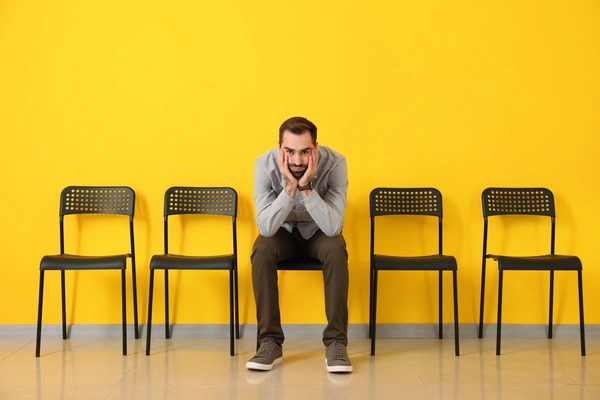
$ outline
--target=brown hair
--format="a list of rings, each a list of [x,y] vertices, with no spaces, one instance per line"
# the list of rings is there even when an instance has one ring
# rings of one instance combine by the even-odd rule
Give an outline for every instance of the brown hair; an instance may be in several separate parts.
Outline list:
[[[291,133],[300,135],[306,131],[309,131],[310,133],[313,145],[317,144],[317,129],[316,125],[307,119],[303,117],[292,117],[283,122],[279,129],[279,144],[281,145],[282,140],[284,132],[287,131],[291,132]]]

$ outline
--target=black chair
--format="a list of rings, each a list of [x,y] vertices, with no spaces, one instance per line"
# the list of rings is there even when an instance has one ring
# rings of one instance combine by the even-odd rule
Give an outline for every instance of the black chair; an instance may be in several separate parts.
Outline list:
[[[290,259],[277,262],[277,270],[280,271],[322,271],[323,267],[322,263],[318,260],[314,259]],[[257,325],[257,334],[256,347],[258,351],[259,345],[259,328]]]
[[[442,196],[438,189],[431,188],[376,188],[370,192],[370,215],[371,219],[370,252],[370,307],[369,336],[371,340],[371,355],[375,355],[378,271],[439,271],[439,338],[443,339],[443,271],[452,271],[454,298],[454,313],[455,355],[459,355],[458,297],[457,284],[457,262],[454,256],[443,255],[442,244]],[[438,254],[411,257],[407,256],[385,255],[375,253],[375,219],[384,216],[399,216],[402,215],[432,216],[438,218]]]
[[[122,302],[122,321],[123,355],[127,355],[126,304],[126,273],[127,259],[131,258],[134,311],[134,324],[135,338],[139,338],[138,324],[136,271],[133,221],[135,201],[135,193],[130,187],[78,186],[71,186],[64,189],[61,194],[59,217],[60,245],[60,255],[46,255],[41,259],[40,272],[39,300],[36,342],[36,357],[40,357],[44,281],[45,271],[61,271],[62,309],[62,337],[67,340],[66,316],[65,271],[70,270],[121,270]],[[126,254],[99,256],[73,255],[65,253],[64,226],[64,216],[79,214],[111,214],[127,216],[129,221],[130,253]]]
[[[483,322],[486,264],[487,258],[497,260],[499,273],[498,295],[497,332],[496,354],[500,356],[501,342],[501,327],[502,305],[503,271],[550,271],[549,317],[548,338],[552,338],[554,275],[554,271],[577,271],[578,277],[581,349],[581,355],[585,356],[585,344],[583,298],[582,275],[582,263],[576,255],[555,255],[555,208],[553,192],[545,188],[486,188],[482,194],[482,202],[484,222],[480,307],[479,338],[483,337]],[[488,232],[488,217],[503,215],[537,216],[550,218],[550,254],[530,256],[514,256],[487,254]]]
[[[178,187],[170,187],[165,193],[164,204],[164,254],[152,256],[150,264],[150,277],[146,355],[150,355],[154,274],[155,270],[164,270],[165,298],[165,338],[170,339],[169,324],[169,270],[218,270],[229,271],[230,330],[230,354],[235,356],[234,343],[234,327],[235,329],[235,337],[239,339],[238,284],[237,253],[237,236],[236,225],[238,198],[237,193],[233,188],[225,187]],[[214,215],[231,217],[232,223],[232,253],[219,255],[181,255],[169,253],[169,217],[175,215],[187,215]]]

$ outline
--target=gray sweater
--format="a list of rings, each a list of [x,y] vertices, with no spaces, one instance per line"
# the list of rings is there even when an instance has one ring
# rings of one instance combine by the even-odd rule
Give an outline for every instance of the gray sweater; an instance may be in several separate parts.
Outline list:
[[[328,236],[335,236],[341,233],[343,226],[346,203],[348,183],[346,158],[332,149],[319,145],[319,153],[317,171],[312,180],[313,190],[305,199],[300,191],[296,191],[295,198],[290,197],[285,191],[285,180],[279,170],[278,159],[278,148],[274,148],[257,158],[254,170],[254,199],[256,214],[256,221],[260,235],[267,237],[273,236],[282,227],[291,233],[293,227],[297,227],[303,238],[308,239],[319,229]]]

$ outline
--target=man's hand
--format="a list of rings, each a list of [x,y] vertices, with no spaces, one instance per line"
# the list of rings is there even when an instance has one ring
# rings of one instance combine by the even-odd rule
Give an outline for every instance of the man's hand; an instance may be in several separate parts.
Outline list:
[[[311,148],[310,153],[308,159],[308,166],[306,171],[302,177],[297,183],[301,186],[306,186],[313,178],[317,171],[318,165],[318,146],[314,146],[316,147]]]
[[[279,151],[278,162],[280,171],[286,182],[286,186],[284,190],[285,190],[288,195],[293,198],[295,195],[298,184],[298,179],[294,178],[290,171],[288,166],[289,160],[288,156],[280,146]]]

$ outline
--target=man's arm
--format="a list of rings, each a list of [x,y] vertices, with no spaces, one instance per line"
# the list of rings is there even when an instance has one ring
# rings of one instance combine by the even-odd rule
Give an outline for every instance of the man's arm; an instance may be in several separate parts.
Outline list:
[[[276,177],[275,171],[267,171],[258,159],[255,164],[254,173],[254,199],[256,214],[256,221],[259,233],[266,238],[274,235],[278,231],[293,208],[294,200],[283,189],[278,195],[273,188],[273,181]]]
[[[345,158],[334,166],[327,182],[320,182],[328,185],[327,191],[323,199],[314,188],[308,196],[304,198],[304,204],[308,212],[321,230],[328,236],[337,236],[342,232],[346,203],[348,183],[347,172],[347,166]]]

